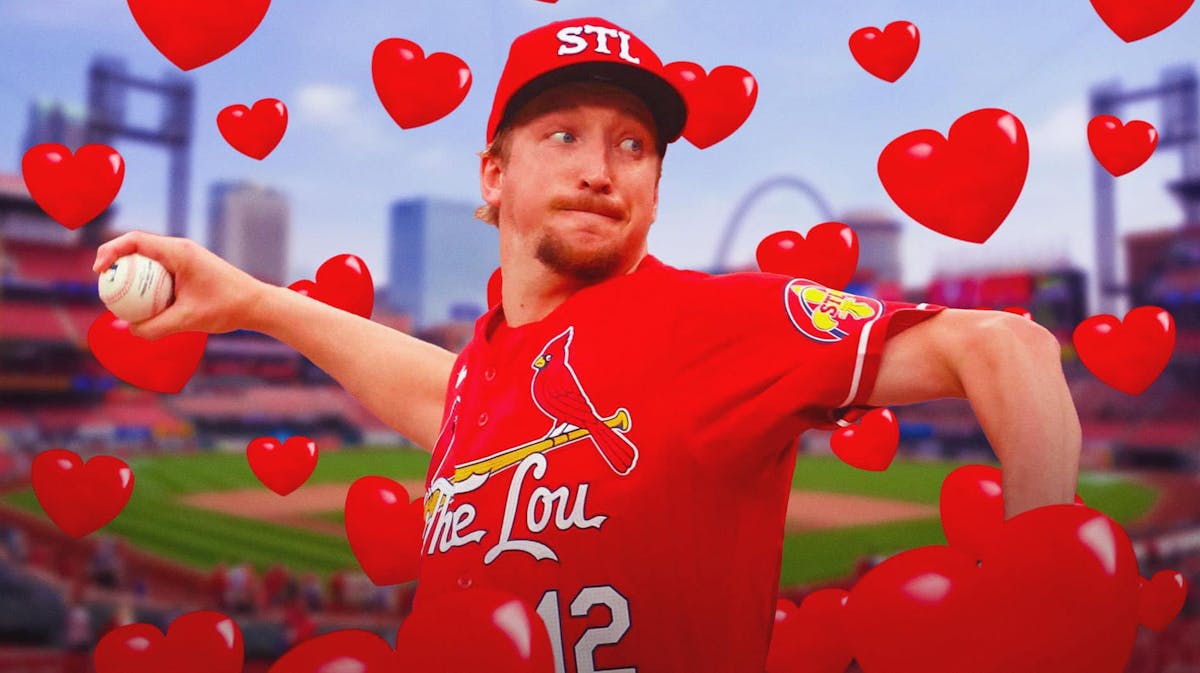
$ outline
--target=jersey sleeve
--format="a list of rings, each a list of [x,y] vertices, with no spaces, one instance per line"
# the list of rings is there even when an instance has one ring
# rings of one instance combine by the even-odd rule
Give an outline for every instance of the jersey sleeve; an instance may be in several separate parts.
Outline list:
[[[886,340],[943,310],[940,306],[885,301],[833,289],[805,279],[770,274],[744,273],[700,279],[692,293],[697,301],[679,320],[683,342],[680,381],[692,392],[698,421],[712,427],[708,441],[720,444],[750,441],[768,444],[791,441],[806,428],[834,428],[849,409],[864,406],[873,388]]]

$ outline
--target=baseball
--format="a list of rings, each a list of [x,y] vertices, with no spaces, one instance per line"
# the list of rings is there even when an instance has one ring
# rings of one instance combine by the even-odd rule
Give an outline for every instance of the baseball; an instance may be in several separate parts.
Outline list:
[[[110,267],[101,273],[98,284],[100,298],[114,315],[123,320],[134,323],[153,317],[169,306],[173,298],[173,277],[159,262],[139,254],[135,253],[117,259]]]

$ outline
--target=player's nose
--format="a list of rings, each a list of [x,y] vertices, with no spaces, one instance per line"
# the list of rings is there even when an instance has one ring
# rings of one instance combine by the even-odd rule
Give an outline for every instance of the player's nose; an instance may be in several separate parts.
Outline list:
[[[580,164],[579,173],[579,188],[607,195],[611,194],[613,185],[611,169],[611,157],[607,149],[600,144],[594,143],[579,153]]]

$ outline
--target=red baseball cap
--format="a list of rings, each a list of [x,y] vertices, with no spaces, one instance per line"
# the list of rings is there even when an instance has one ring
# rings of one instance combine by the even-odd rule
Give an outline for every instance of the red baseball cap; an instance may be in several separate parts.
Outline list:
[[[491,143],[498,129],[523,106],[543,91],[568,82],[589,81],[611,84],[628,90],[643,100],[656,121],[660,143],[665,146],[679,137],[686,121],[687,111],[683,95],[668,79],[660,59],[645,43],[628,31],[602,18],[588,17],[555,22],[530,31],[515,39],[499,81],[487,129],[487,143]]]

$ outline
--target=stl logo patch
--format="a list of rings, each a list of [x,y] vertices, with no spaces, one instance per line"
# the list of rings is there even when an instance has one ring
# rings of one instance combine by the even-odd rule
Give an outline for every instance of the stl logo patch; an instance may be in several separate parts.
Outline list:
[[[883,313],[883,306],[878,300],[828,288],[805,279],[792,279],[785,288],[785,304],[788,315],[795,327],[806,336],[819,342],[832,343],[845,338],[855,324],[871,322]]]

